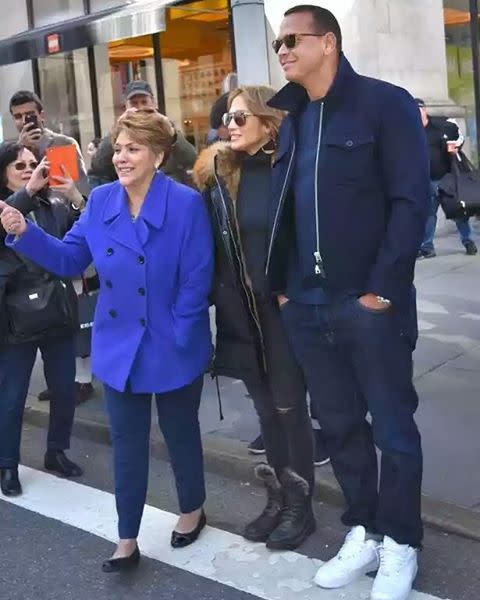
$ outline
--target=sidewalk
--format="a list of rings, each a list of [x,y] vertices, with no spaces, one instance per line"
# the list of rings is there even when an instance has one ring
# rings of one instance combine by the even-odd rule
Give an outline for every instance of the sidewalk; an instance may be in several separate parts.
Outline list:
[[[480,453],[480,256],[466,257],[453,227],[443,227],[437,242],[437,258],[419,261],[416,275],[419,303],[420,340],[415,355],[415,379],[420,398],[417,420],[422,433],[425,459],[424,480],[424,494],[432,499],[454,504],[480,513],[480,470],[478,464]],[[258,433],[258,424],[252,405],[241,382],[221,378],[220,383],[225,420],[220,423],[215,383],[206,378],[200,419],[203,433],[214,446],[222,440],[240,441],[249,443]],[[102,424],[106,423],[101,396],[101,389],[98,385],[98,396],[77,409],[77,418]],[[48,411],[48,404],[36,402],[36,395],[45,387],[41,361],[37,361],[32,379],[28,404],[32,411]],[[480,223],[472,220],[477,237],[480,241]],[[328,467],[316,472],[328,475]]]

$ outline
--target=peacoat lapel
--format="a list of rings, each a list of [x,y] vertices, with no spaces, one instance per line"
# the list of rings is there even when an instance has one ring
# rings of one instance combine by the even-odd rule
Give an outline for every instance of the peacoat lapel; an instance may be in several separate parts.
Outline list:
[[[104,221],[107,226],[107,234],[118,243],[128,247],[137,252],[141,251],[148,241],[151,226],[157,229],[162,227],[165,217],[167,197],[169,186],[169,179],[159,172],[153,179],[136,223],[133,223],[128,208],[128,199],[125,189],[117,182],[105,202]]]

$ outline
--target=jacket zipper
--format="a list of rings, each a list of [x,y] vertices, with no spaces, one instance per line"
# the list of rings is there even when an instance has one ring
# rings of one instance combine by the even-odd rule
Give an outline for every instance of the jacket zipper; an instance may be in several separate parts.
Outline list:
[[[323,262],[320,250],[319,212],[318,176],[319,170],[319,161],[323,131],[324,102],[322,102],[320,106],[320,113],[318,135],[317,148],[315,166],[315,188],[314,186],[315,194],[315,214],[316,236],[316,251],[313,253],[315,261],[314,271],[315,275],[325,275],[324,271]]]
[[[272,232],[269,245],[267,257],[266,268],[265,272],[267,276],[268,273],[273,245],[279,218],[282,209],[286,191],[286,189],[294,159],[296,151],[296,142],[294,141],[291,155],[282,189],[278,206],[274,221]]]
[[[265,349],[264,346],[263,334],[259,319],[254,296],[251,290],[244,280],[245,279],[241,275],[240,279],[246,296],[249,303],[249,308],[259,333],[262,351],[263,365],[266,373],[267,370]],[[228,225],[230,229],[230,234],[235,251],[237,259],[243,271],[246,272],[245,266],[240,252],[235,241],[235,238],[233,234],[232,228],[229,222],[227,206],[220,182],[216,173],[214,175],[223,205]]]

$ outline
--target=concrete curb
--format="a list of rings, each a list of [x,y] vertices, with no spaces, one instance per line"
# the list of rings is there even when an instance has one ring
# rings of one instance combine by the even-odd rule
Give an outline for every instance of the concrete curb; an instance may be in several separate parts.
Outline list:
[[[228,478],[259,485],[254,475],[255,458],[248,454],[245,444],[236,440],[215,437],[207,435],[203,437],[204,449],[204,458],[206,471],[210,471]],[[469,509],[433,499],[424,495],[422,499],[422,511],[425,525],[443,532],[460,536],[480,542],[480,513]],[[317,470],[314,496],[316,500],[343,507],[343,495],[332,473]],[[73,434],[77,438],[110,445],[110,436],[106,423],[76,417]],[[25,411],[24,422],[35,426],[48,427],[48,412],[28,406]],[[167,453],[163,439],[152,435],[151,444],[151,455],[161,458],[167,458]]]

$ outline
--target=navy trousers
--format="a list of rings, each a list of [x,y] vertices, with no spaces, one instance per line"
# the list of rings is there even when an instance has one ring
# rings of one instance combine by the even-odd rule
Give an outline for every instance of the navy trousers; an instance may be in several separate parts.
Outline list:
[[[421,503],[422,459],[421,440],[414,418],[419,401],[412,382],[412,355],[414,340],[402,325],[402,320],[393,307],[383,311],[374,311],[362,306],[355,296],[339,303],[330,305],[304,305],[291,301],[283,308],[282,313],[296,357],[303,371],[316,415],[323,430],[334,471],[345,496],[348,507],[341,520],[348,526],[363,525],[368,529],[391,537],[398,543],[419,546],[422,540]],[[375,444],[381,452],[381,472],[379,481]],[[367,413],[371,414],[371,425],[366,419]]]
[[[105,396],[110,422],[114,459],[115,494],[119,523],[119,539],[132,539],[137,538],[145,504],[148,484],[150,431],[151,427],[151,394],[136,394],[129,391],[119,392],[105,385]],[[205,500],[205,490],[202,445],[198,415],[203,385],[203,376],[183,388],[155,395],[159,422],[169,453],[176,484],[181,513],[189,513],[201,507]]]
[[[75,351],[74,338],[70,336],[65,338],[52,338],[40,343],[30,343],[4,346],[0,348],[0,468],[15,468],[20,462],[20,448],[23,414],[31,376],[38,348],[41,352],[44,365],[44,373],[51,395],[49,425],[47,443],[48,449],[64,450],[69,448],[75,410]]]

